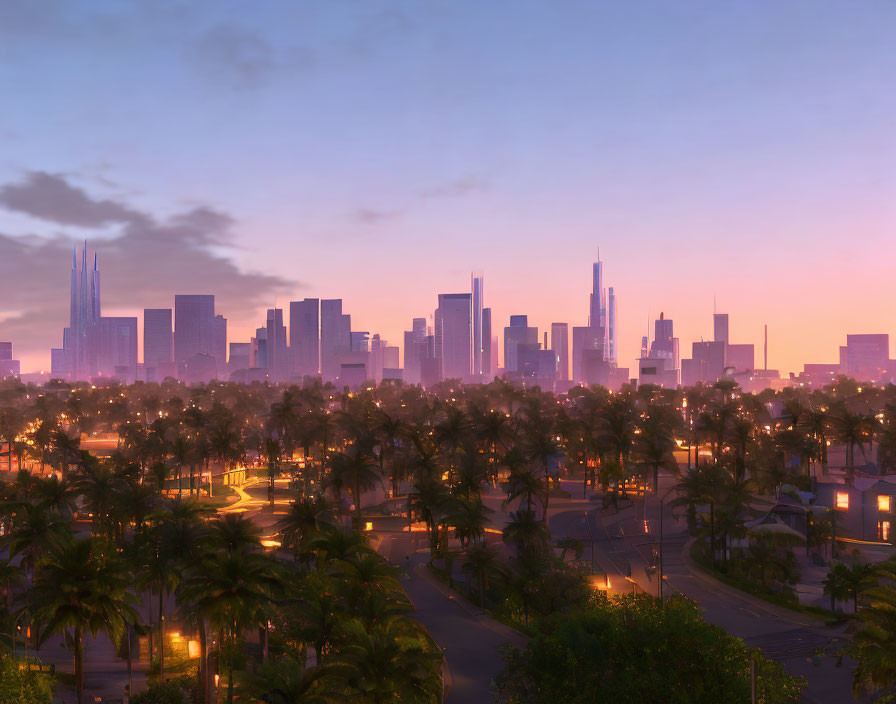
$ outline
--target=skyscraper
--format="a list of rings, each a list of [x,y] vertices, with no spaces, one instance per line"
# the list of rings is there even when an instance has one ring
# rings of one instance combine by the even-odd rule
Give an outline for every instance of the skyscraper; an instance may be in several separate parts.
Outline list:
[[[472,371],[477,380],[481,377],[483,369],[483,354],[484,350],[483,337],[483,308],[484,280],[481,274],[475,273],[471,275],[472,293],[472,340],[473,348]]]
[[[608,311],[607,316],[608,322],[607,326],[608,330],[608,342],[607,357],[610,363],[611,367],[616,367],[618,363],[617,348],[617,331],[616,298],[613,286],[608,288]]]
[[[215,313],[214,295],[175,295],[175,302],[174,359],[180,364],[189,358],[197,354],[211,354],[213,345],[213,333]]]
[[[101,315],[100,300],[100,273],[98,267],[98,259],[95,253],[92,271],[88,269],[87,258],[87,245],[85,241],[82,253],[82,262],[80,272],[78,269],[76,248],[73,253],[71,279],[70,324],[63,336],[63,356],[67,361],[71,378],[78,380],[88,379],[97,373],[96,350],[96,328]]]
[[[144,309],[144,335],[143,356],[144,364],[148,366],[155,366],[160,363],[168,363],[173,361],[173,336],[172,309]]]
[[[467,380],[471,372],[472,346],[472,294],[468,293],[438,294],[438,307],[435,312],[435,336],[436,352],[441,364],[441,379],[458,379]]]
[[[339,377],[342,356],[351,351],[351,316],[342,314],[342,299],[321,299],[320,304],[320,363],[323,382],[334,381]]]
[[[427,350],[426,340],[427,334],[426,318],[414,318],[412,322],[412,330],[404,332],[404,381],[413,385],[422,383],[423,360],[426,356]]]
[[[729,317],[727,313],[720,314],[715,312],[713,316],[714,330],[714,342],[722,342],[726,344],[729,342]]]
[[[602,262],[599,260],[593,263],[593,289],[590,297],[589,320],[589,327],[594,328],[604,328],[604,322],[603,290],[602,285]]]
[[[483,381],[488,384],[493,378],[495,371],[492,362],[493,347],[492,328],[492,312],[491,308],[484,308],[482,311],[482,368],[481,370]]]
[[[557,358],[557,378],[561,381],[569,381],[568,323],[552,323],[551,328],[551,333],[550,348],[555,354]]]
[[[300,377],[307,375],[318,375],[320,368],[320,330],[319,326],[320,310],[320,301],[316,298],[307,298],[301,301],[290,302],[290,317],[289,324],[290,346],[292,365],[292,373]]]
[[[528,319],[526,315],[511,315],[509,326],[504,328],[504,364],[505,372],[519,372],[519,364],[518,351],[521,345],[538,345],[538,328],[528,326]]]
[[[287,339],[287,332],[283,322],[283,309],[268,309],[266,318],[267,362],[268,375],[271,381],[276,382],[284,381],[288,378],[289,368],[289,363]]]

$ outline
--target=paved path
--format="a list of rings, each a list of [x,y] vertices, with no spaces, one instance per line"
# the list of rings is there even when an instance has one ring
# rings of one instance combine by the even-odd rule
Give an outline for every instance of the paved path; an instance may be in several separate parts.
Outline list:
[[[519,647],[524,646],[526,639],[522,634],[496,621],[431,575],[425,565],[427,552],[415,552],[417,545],[427,542],[425,536],[416,535],[411,537],[406,534],[385,534],[379,546],[380,552],[394,563],[406,566],[407,574],[403,579],[403,587],[416,609],[411,615],[427,629],[444,652],[447,663],[445,682],[447,693],[445,699],[446,704],[491,704],[494,700],[491,690],[491,681],[502,669],[501,648],[509,643]]]

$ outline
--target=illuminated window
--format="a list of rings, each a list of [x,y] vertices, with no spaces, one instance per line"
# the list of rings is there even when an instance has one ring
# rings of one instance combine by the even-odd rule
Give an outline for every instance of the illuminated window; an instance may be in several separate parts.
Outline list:
[[[890,495],[878,495],[878,510],[882,512],[890,512],[891,508],[891,499]]]
[[[849,494],[846,492],[836,492],[836,508],[844,510],[848,510],[849,506]]]
[[[878,521],[878,540],[885,541],[889,541],[890,537],[890,521]]]

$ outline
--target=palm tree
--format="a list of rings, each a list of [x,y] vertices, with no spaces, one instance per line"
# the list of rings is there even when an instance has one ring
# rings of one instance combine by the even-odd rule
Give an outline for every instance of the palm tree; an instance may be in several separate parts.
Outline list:
[[[461,498],[452,502],[451,509],[445,519],[448,524],[454,527],[455,535],[461,542],[461,546],[465,547],[468,542],[478,542],[484,535],[486,526],[489,522],[489,517],[494,511],[483,503],[479,496],[467,498]]]
[[[496,549],[484,542],[473,544],[465,553],[462,568],[477,583],[479,599],[479,606],[484,608],[485,593],[488,588],[488,579],[490,575],[501,572],[501,563]]]
[[[338,704],[344,701],[344,686],[339,678],[341,668],[319,665],[308,669],[303,662],[290,657],[282,657],[263,664],[257,672],[246,676],[239,688],[240,696],[244,694],[253,700],[270,704]]]
[[[347,452],[341,452],[333,458],[332,467],[329,478],[329,482],[336,482],[348,486],[354,503],[354,522],[356,527],[360,527],[362,515],[361,501],[363,492],[371,490],[382,483],[382,479],[378,472],[378,465],[360,448],[355,447]]]
[[[511,519],[505,527],[502,534],[504,542],[515,545],[519,558],[528,555],[537,555],[545,552],[550,540],[550,532],[545,523],[537,519],[533,512],[521,510],[510,514]]]
[[[31,577],[39,558],[71,537],[68,525],[52,512],[40,505],[34,506],[26,504],[22,513],[13,524],[13,530],[2,538],[2,543],[9,547],[9,559],[21,554],[21,566]]]
[[[106,633],[113,643],[118,641],[128,624],[137,622],[138,616],[132,605],[138,599],[129,589],[130,581],[126,570],[121,567],[116,551],[106,542],[95,538],[72,538],[51,551],[42,559],[32,587],[26,594],[24,609],[36,623],[41,625],[39,642],[43,642],[50,634],[62,633],[73,648],[75,684],[78,704],[83,704],[84,676],[84,656],[83,639],[86,631],[95,636],[101,632]]]
[[[276,525],[279,535],[284,546],[291,547],[297,560],[309,538],[320,530],[323,524],[328,523],[332,518],[332,507],[323,495],[318,494],[311,498],[299,499],[292,502],[287,515],[280,519]]]
[[[891,700],[896,691],[896,589],[892,586],[896,581],[896,564],[892,559],[879,566],[878,575],[889,584],[881,583],[867,591],[867,604],[859,614],[861,629],[854,635],[852,644],[848,651],[858,663],[854,676],[854,694],[859,695],[871,692],[880,697],[874,700],[882,702]]]
[[[238,640],[244,628],[266,623],[271,600],[271,591],[279,582],[273,562],[264,555],[242,551],[220,553],[211,552],[188,572],[179,592],[180,600],[198,612],[203,620],[217,628],[222,636],[221,651],[227,670],[227,703],[232,704],[234,688],[233,672],[235,652]],[[207,691],[207,681],[200,683],[200,689]],[[206,662],[206,655],[203,651],[202,660]]]
[[[442,515],[450,497],[448,491],[443,483],[435,479],[424,479],[416,480],[413,490],[409,495],[410,501],[410,513],[416,515],[418,519],[424,521],[428,529],[431,556],[439,546],[439,527]]]
[[[528,433],[528,441],[525,448],[525,454],[529,460],[540,468],[544,483],[542,520],[546,523],[550,491],[549,463],[551,459],[557,457],[560,451],[560,446],[549,428],[531,429]]]
[[[849,598],[853,600],[854,614],[858,614],[858,601],[860,593],[866,590],[872,586],[877,573],[874,566],[855,560],[851,566],[841,562],[834,563],[823,583],[824,593],[831,595],[831,611],[835,612],[835,600],[844,601]]]
[[[441,662],[441,656],[425,651],[417,638],[408,636],[401,631],[401,624],[394,622],[369,630],[357,621],[349,621],[343,628],[346,642],[350,644],[345,647],[341,658],[348,668],[346,680],[360,701],[372,704],[385,704],[396,701],[423,702],[436,702],[441,689],[438,675]]]
[[[678,466],[674,458],[673,451],[675,446],[672,428],[661,419],[654,416],[649,416],[646,422],[639,428],[640,432],[637,438],[634,449],[636,459],[649,467],[653,470],[654,493],[658,491],[658,476],[660,468],[677,474]]]
[[[544,485],[529,465],[524,465],[511,472],[504,488],[508,496],[504,503],[506,505],[518,498],[525,497],[526,501],[526,512],[532,512],[532,501],[534,497],[541,503],[543,508],[545,503],[544,494]]]
[[[874,418],[865,414],[853,412],[844,407],[837,413],[832,416],[831,420],[838,440],[846,445],[846,464],[847,472],[851,473],[855,466],[855,449],[857,445],[863,456],[865,455],[864,446],[865,441],[869,439],[874,422]]]
[[[267,437],[262,442],[260,450],[266,461],[268,467],[269,485],[269,503],[272,508],[274,504],[275,479],[281,473],[282,449],[279,440],[273,437]]]

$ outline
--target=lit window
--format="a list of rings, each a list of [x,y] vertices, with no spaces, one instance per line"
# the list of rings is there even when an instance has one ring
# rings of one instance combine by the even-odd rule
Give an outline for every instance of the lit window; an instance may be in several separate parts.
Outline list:
[[[885,541],[889,541],[890,537],[890,521],[878,521],[878,540]]]
[[[846,492],[837,492],[836,497],[836,508],[846,510],[848,510],[849,506],[849,494]]]
[[[878,495],[878,510],[881,512],[890,512],[891,508],[891,499],[890,495]]]

